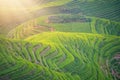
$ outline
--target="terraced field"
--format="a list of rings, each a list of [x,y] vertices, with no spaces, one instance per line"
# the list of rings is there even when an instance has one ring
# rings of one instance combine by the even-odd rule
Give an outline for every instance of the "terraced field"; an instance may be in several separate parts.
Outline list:
[[[16,41],[6,40],[1,39],[1,64],[0,68],[1,70],[0,75],[3,80],[8,78],[8,80],[10,79],[15,80],[22,80],[20,79],[27,80],[33,80],[31,79],[38,80],[45,80],[51,80],[55,79],[62,80],[67,79],[74,80],[87,80],[85,79],[94,80],[111,80],[112,78],[117,79],[119,79],[119,54],[120,48],[119,50],[120,44],[120,38],[116,36],[110,36],[95,34],[72,33],[56,32],[51,32],[53,33],[47,32],[49,33],[44,33],[33,36],[28,38],[23,41]]]
[[[112,35],[118,35],[119,37],[120,33],[120,24],[119,22],[115,22],[107,19],[98,18],[80,15],[79,14],[75,15],[67,14],[58,14],[56,15],[48,15],[37,18],[33,20],[27,21],[29,22],[24,23],[10,31],[8,34],[9,39],[10,38],[19,39],[23,38],[21,39],[28,37],[32,35],[38,34],[44,32],[51,32],[55,31],[66,32],[74,32],[91,33],[99,34]],[[84,21],[87,20],[89,21]],[[71,22],[70,20],[71,18]],[[66,22],[67,21],[69,22]]]
[[[8,34],[4,36],[1,32],[0,37],[0,80],[120,80],[120,17],[119,15],[120,11],[119,7],[120,1],[116,0],[34,0],[37,4],[32,6],[28,8],[28,11],[34,15],[31,19],[22,23],[11,30],[9,30]],[[43,11],[45,13],[42,13],[42,9]],[[0,31],[2,31],[1,29],[0,27]]]
[[[55,6],[60,6],[70,2],[71,1],[73,0],[51,0],[53,1],[48,0],[48,2],[44,4],[35,6],[31,7],[33,8],[28,9],[32,12],[39,10],[43,8]],[[43,2],[44,2],[44,1],[43,0]]]

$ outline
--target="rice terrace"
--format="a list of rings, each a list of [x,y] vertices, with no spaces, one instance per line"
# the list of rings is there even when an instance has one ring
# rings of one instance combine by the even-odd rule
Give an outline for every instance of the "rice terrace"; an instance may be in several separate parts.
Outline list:
[[[0,80],[120,80],[120,0],[0,0]]]

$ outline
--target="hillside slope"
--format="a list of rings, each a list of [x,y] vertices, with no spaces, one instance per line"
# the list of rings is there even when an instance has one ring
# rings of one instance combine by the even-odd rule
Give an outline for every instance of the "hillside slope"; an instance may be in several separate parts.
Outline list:
[[[118,0],[22,0],[24,4],[22,5],[26,5],[25,12],[14,10],[12,12],[5,9],[6,13],[4,15],[4,8],[2,14],[0,21],[0,80],[120,80],[120,14],[120,1]],[[25,4],[30,1],[32,3]],[[7,21],[8,22],[4,22],[4,20]]]
[[[65,32],[73,32],[88,33],[101,34],[110,35],[114,35],[119,36],[120,34],[120,24],[119,22],[115,22],[108,19],[99,18],[86,16],[77,14],[76,15],[74,14],[55,14],[57,15],[53,14],[55,15],[48,15],[36,18],[28,21],[18,26],[12,30],[8,33],[7,37],[14,39],[24,39],[30,36],[41,33],[46,32],[52,32],[56,31]]]
[[[33,36],[30,37],[22,41],[18,41],[2,40],[1,38],[1,48],[0,46],[1,51],[1,55],[0,55],[2,62],[0,62],[1,66],[0,66],[2,71],[0,73],[1,79],[9,78],[8,80],[10,79],[15,80],[22,80],[20,79],[27,80],[57,80],[55,79],[62,80],[81,80],[87,80],[85,79],[94,80],[108,80],[119,79],[119,54],[120,48],[119,50],[120,44],[120,38],[116,36],[108,36],[95,34],[75,33],[51,32],[53,33],[49,32],[48,33],[44,33]],[[9,65],[5,67],[5,65]]]

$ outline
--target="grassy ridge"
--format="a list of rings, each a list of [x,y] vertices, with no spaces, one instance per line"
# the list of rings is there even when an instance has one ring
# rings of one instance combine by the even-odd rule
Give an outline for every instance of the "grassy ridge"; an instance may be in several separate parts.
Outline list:
[[[50,69],[34,62],[35,61],[33,57],[34,55],[31,53],[27,53],[30,51],[26,48],[25,44],[27,44],[26,42],[16,41],[13,42],[9,40],[2,38],[0,40],[2,43],[0,44],[0,48],[1,52],[0,53],[0,61],[1,59],[0,66],[0,71],[1,69],[0,75],[0,79],[5,80],[10,79],[14,80],[18,79],[16,80],[22,80],[20,79],[25,80],[51,80],[49,79],[54,80],[58,79],[60,80],[67,79],[71,80],[75,79],[80,80],[79,76],[75,75],[72,76],[71,74],[67,73],[60,72],[53,70]],[[30,56],[30,58],[31,59],[27,60],[28,58],[26,57],[29,57]],[[33,55],[31,56],[29,55]],[[29,47],[30,49],[30,46]],[[6,47],[8,48],[5,48]]]
[[[110,65],[112,59],[119,51],[120,43],[119,45],[120,38],[116,36],[108,36],[96,34],[80,33],[51,32],[46,32],[48,33],[43,33],[36,35],[30,37],[22,41],[13,41],[2,39],[0,41],[2,42],[0,47],[1,51],[1,55],[0,56],[2,61],[0,64],[5,64],[1,66],[2,72],[0,72],[0,75],[2,79],[6,78],[8,75],[12,77],[8,77],[13,80],[17,79],[20,80],[24,78],[26,80],[32,79],[33,80],[43,79],[47,80],[51,79],[56,80],[54,79],[64,80],[62,79],[71,80],[75,80],[73,79],[80,80],[84,80],[89,78],[91,80],[97,79],[98,80],[111,80],[114,78],[111,76],[115,76],[116,80],[118,78],[117,75],[113,75],[111,72],[112,69],[117,71],[119,74],[119,69],[116,68],[112,65]],[[8,65],[9,69],[3,69],[4,65]],[[11,76],[15,74],[17,76]],[[32,76],[29,79],[28,76]],[[16,65],[15,64],[17,65],[13,67],[12,65]],[[22,69],[24,70],[22,72],[21,68]],[[9,46],[6,48],[4,47]],[[119,62],[118,60],[116,63]],[[6,61],[5,59],[6,56]],[[41,75],[43,76],[38,76]]]
[[[33,12],[34,11],[40,10],[40,9],[48,7],[56,6],[60,6],[65,4],[71,1],[72,0],[54,0],[56,1],[49,2],[45,4],[35,6],[29,9],[29,10]]]
[[[54,46],[58,45],[58,48],[62,48],[61,49],[60,53],[65,53],[60,56],[64,57],[62,60],[62,62],[65,58],[70,58],[68,59],[72,61],[71,62],[67,61],[67,59],[62,63],[61,62],[57,64],[61,66],[59,67],[63,67],[62,70],[64,70],[66,72],[71,72],[71,74],[78,74],[82,80],[84,80],[88,78],[92,80],[96,78],[99,80],[107,80],[112,79],[112,75],[116,76],[113,74],[111,74],[111,70],[113,67],[108,63],[111,63],[112,57],[119,53],[119,46],[120,46],[119,42],[120,38],[116,36],[108,36],[95,34],[91,34],[75,33],[65,33],[57,32],[53,33],[45,33],[37,35],[34,36],[27,39],[28,40],[35,42],[39,41],[39,42],[50,45]],[[91,73],[93,71],[95,74],[99,75],[96,77],[96,75],[93,76]],[[83,76],[84,73],[88,73],[87,76]],[[116,69],[118,72],[119,74],[119,69],[117,68]],[[91,70],[91,72],[86,72],[88,71]],[[107,69],[105,72],[104,69]],[[59,58],[58,56],[55,58]],[[91,75],[92,77],[88,77]],[[60,62],[61,60],[61,58],[60,57]],[[40,37],[40,38],[38,37],[39,35]],[[117,63],[117,61],[114,62]],[[60,43],[57,42],[59,41]],[[71,56],[69,55],[72,54]],[[65,65],[63,66],[60,65]],[[104,76],[106,75],[107,77]],[[46,59],[48,59],[47,57]],[[56,62],[58,62],[57,60]],[[117,67],[119,66],[115,66]],[[116,41],[117,40],[119,41]],[[53,59],[54,61],[54,58]],[[83,70],[85,71],[82,71]]]
[[[98,18],[85,16],[85,17],[90,19],[92,21],[86,22],[74,22],[58,23],[51,23],[53,22],[49,23],[48,20],[49,22],[49,17],[52,16],[59,16],[67,18],[71,17],[72,15],[68,14],[70,15],[66,14],[68,15],[62,14],[58,14],[60,15],[49,15],[40,17],[29,21],[20,25],[8,33],[8,37],[11,38],[23,39],[28,37],[32,35],[38,34],[44,32],[51,32],[51,29],[53,29],[53,31],[69,32],[74,32],[89,33],[102,34],[111,35],[115,35],[119,36],[120,34],[120,23],[111,21],[110,20]],[[74,16],[71,18],[75,18],[81,17],[81,15],[77,15],[77,16],[78,17]]]
[[[92,2],[86,1],[74,0],[69,3],[63,6],[64,9],[66,9],[61,11],[64,13],[71,13],[76,14],[81,13],[85,15],[90,16],[96,17],[109,19],[114,21],[118,21],[119,23],[120,19],[120,15],[119,17],[120,12],[119,5],[120,5],[120,1],[116,0],[111,0],[107,1],[109,0],[103,1],[104,0],[100,1],[98,0],[90,1]]]
[[[109,79],[111,80],[112,78],[111,73],[111,69],[114,68],[108,65],[112,62],[108,60],[111,60],[114,55],[119,54],[116,52],[119,52],[119,47],[117,46],[120,46],[119,41],[120,40],[119,37],[115,36],[105,36],[96,34],[92,34],[74,33],[65,33],[57,32],[55,33],[46,33],[37,35],[33,37],[28,38],[28,40],[35,42],[38,41],[45,44],[52,45],[52,46],[59,45],[58,48],[62,47],[61,50],[61,51],[64,51],[59,53],[61,53],[65,52],[66,54],[66,55],[62,55],[74,61],[71,61],[71,63],[67,64],[69,61],[66,60],[66,62],[64,61],[66,64],[62,69],[67,72],[73,72],[70,74],[78,74],[82,80],[84,80],[88,78],[92,80],[96,78],[98,79],[96,80],[105,80]],[[97,75],[93,75],[90,73],[93,72],[98,75],[98,77],[95,76]],[[68,56],[67,54],[72,54],[71,58],[70,55]],[[63,65],[65,64],[60,62],[60,63],[57,64],[63,64]],[[105,67],[107,70],[108,71],[104,71]],[[87,76],[84,75],[84,73],[87,73]],[[90,70],[91,72],[90,72],[86,72]],[[119,73],[119,68],[118,71],[117,69],[118,73]],[[37,36],[41,36],[40,38]],[[92,77],[88,77],[91,75]],[[105,75],[107,76],[109,77],[105,77]],[[118,41],[115,40],[117,39]],[[57,42],[59,41],[60,43]],[[57,56],[56,58],[58,58]],[[64,58],[62,59],[64,60]],[[111,46],[112,45],[114,46]],[[109,50],[111,51],[108,51]]]

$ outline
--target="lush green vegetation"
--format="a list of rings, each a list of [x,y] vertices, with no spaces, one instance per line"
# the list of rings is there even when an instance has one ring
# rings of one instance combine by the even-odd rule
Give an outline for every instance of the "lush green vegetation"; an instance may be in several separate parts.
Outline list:
[[[27,9],[32,13],[36,12],[37,16],[29,20],[22,23],[11,30],[10,29],[8,33],[5,37],[2,32],[1,31],[0,37],[0,80],[119,80],[120,78],[120,24],[119,7],[120,1],[118,0],[61,0],[34,0],[39,3]],[[39,14],[42,10],[46,10],[51,11],[51,13],[42,15]],[[0,28],[0,31],[4,30],[6,28]],[[57,13],[54,11],[58,11]],[[37,13],[38,10],[38,14]]]
[[[31,45],[31,43],[26,42],[22,42],[18,41],[13,42],[9,40],[4,39],[0,39],[0,40],[2,43],[1,45],[0,43],[0,48],[1,52],[0,57],[1,62],[0,65],[0,79],[5,80],[10,80],[8,79],[17,80],[32,80],[30,79],[39,80],[51,80],[49,79],[54,80],[58,79],[60,80],[67,79],[65,78],[72,80],[72,79],[76,79],[80,80],[80,78],[76,75],[71,76],[71,74],[67,73],[60,72],[53,70],[50,69],[44,66],[42,66],[42,64],[36,62],[35,64],[35,61],[37,61],[37,57],[40,57],[38,58],[44,65],[44,56],[41,60],[40,54],[36,53],[38,52],[29,53],[29,50],[35,48],[35,46],[37,45],[33,44],[32,43],[33,47],[29,45]],[[40,56],[35,57],[36,54]],[[21,44],[21,48],[19,47]],[[38,48],[39,50],[41,49],[39,48]],[[8,48],[5,48],[6,47]],[[13,48],[15,49],[12,49]]]
[[[118,0],[103,0],[105,1],[101,0],[95,0],[90,2],[86,0],[87,1],[82,1],[82,2],[79,0],[73,0],[73,1],[62,7],[65,9],[61,11],[64,13],[74,13],[72,14],[80,13],[84,14],[88,16],[93,16],[97,17],[104,18],[120,22],[120,14],[119,16],[120,12],[119,5],[120,5],[120,1]]]
[[[120,33],[120,24],[119,22],[115,22],[107,19],[98,18],[85,16],[81,16],[80,14],[76,15],[66,14],[59,14],[57,15],[48,15],[37,18],[24,23],[10,31],[8,35],[9,38],[15,38],[19,39],[23,38],[22,39],[39,33],[48,31],[49,32],[57,31],[66,32],[74,32],[91,33],[101,34],[112,35],[118,35],[119,37]],[[75,22],[76,17],[78,19],[82,17],[90,20],[88,21],[90,22],[76,21]],[[59,18],[60,16],[60,21],[62,17],[63,20],[62,21],[66,21],[68,17],[68,21],[69,19],[73,19],[73,21],[67,22],[59,22]],[[54,20],[58,22],[50,22],[52,19],[49,20],[49,17],[54,17],[54,16],[58,18]],[[53,29],[52,31],[50,30]]]
[[[13,80],[20,80],[18,79],[30,80],[35,78],[35,80],[43,79],[47,80],[52,79],[59,79],[61,80],[66,79],[70,80],[68,79],[75,80],[73,79],[80,80],[84,80],[89,78],[89,80],[95,80],[93,79],[102,80],[111,80],[112,78],[111,69],[116,66],[110,65],[109,65],[114,56],[118,54],[120,45],[120,38],[116,36],[110,36],[95,34],[74,33],[56,32],[50,32],[46,33],[43,33],[29,37],[23,41],[13,40],[13,41],[5,39],[3,40],[1,37],[1,48],[0,46],[1,52],[1,58],[2,62],[0,68],[2,71],[0,75],[2,79],[6,78],[10,78]],[[14,73],[18,73],[14,75],[13,76]],[[27,76],[31,76],[32,77],[27,77]],[[119,72],[119,68],[117,71]],[[119,62],[118,60],[116,63]],[[6,67],[4,66],[7,65]],[[9,76],[6,75],[8,74]]]
[[[32,12],[43,8],[55,6],[60,6],[69,2],[73,0],[54,0],[52,1],[51,1],[47,3],[40,5],[35,6],[31,8],[30,7],[30,11],[32,11]]]

